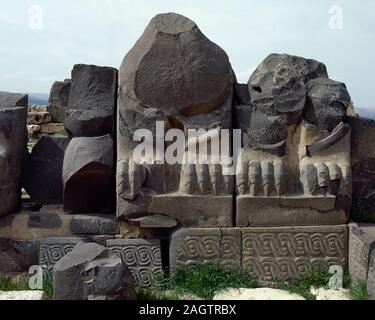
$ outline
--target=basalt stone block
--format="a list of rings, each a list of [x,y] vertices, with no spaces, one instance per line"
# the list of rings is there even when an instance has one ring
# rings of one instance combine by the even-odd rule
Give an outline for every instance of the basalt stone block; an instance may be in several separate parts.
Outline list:
[[[27,149],[27,131],[26,127],[27,109],[22,107],[14,107],[10,108],[0,108],[0,216],[5,215],[18,210],[20,206],[21,196],[21,178],[22,168]]]
[[[111,251],[112,254],[122,259],[128,267],[132,274],[138,287],[141,288],[151,286],[157,278],[161,275],[162,271],[161,249],[159,240],[128,239],[107,240],[107,246]]]
[[[349,272],[352,278],[366,282],[368,277],[369,269],[370,257],[375,248],[375,226],[370,224],[361,224],[351,223],[349,226],[350,233],[349,234]]]
[[[345,224],[340,226],[293,227],[277,228],[246,228],[242,230],[242,270],[256,276],[261,283],[271,283],[277,281],[286,281],[302,277],[310,273],[316,268],[322,268],[327,269],[333,265],[337,265],[346,268],[347,264],[348,240],[348,228]]]
[[[71,137],[87,137],[102,136],[108,134],[113,134],[114,124],[114,114],[116,110],[117,88],[117,83],[118,71],[114,68],[80,64],[74,66],[72,71],[71,90],[70,90],[68,107],[66,112],[65,127]]]
[[[336,126],[346,118],[347,110],[351,102],[351,98],[346,88],[345,84],[331,80],[331,79],[321,77],[309,81],[308,86],[307,100],[304,112],[304,118],[308,121],[316,126],[321,130],[333,131]]]
[[[353,182],[353,203],[352,210],[360,215],[372,214],[375,210],[375,195],[373,191],[375,188],[375,150],[374,146],[375,136],[375,121],[370,119],[355,117],[348,117],[348,121],[352,129],[352,160]]]
[[[19,93],[1,92],[0,93],[0,108],[18,107],[22,107],[27,108],[28,106],[28,95]]]
[[[54,268],[53,278],[54,290],[54,300],[86,300],[87,298],[85,292],[84,283],[81,274],[87,264],[98,259],[105,259],[111,257],[108,249],[95,243],[81,243],[74,247],[74,249],[57,262]]]
[[[340,226],[293,227],[273,228],[244,228],[182,229],[174,233],[171,238],[170,261],[172,269],[181,268],[189,268],[194,270],[196,266],[208,263],[218,263],[230,270],[246,272],[252,274],[263,284],[269,284],[278,281],[286,281],[302,277],[311,272],[318,267],[327,269],[334,264],[345,268],[347,264],[348,236],[348,228],[345,224]]]
[[[367,289],[369,294],[374,297],[375,295],[375,250],[373,250],[371,254],[369,266],[369,269],[367,281]]]
[[[25,163],[23,171],[23,185],[33,201],[41,205],[55,205],[63,203],[63,190],[62,173],[63,169],[64,153],[69,142],[68,138],[60,137],[55,137],[43,136],[35,146]]]
[[[57,262],[59,261],[70,252],[72,251],[75,246],[79,243],[88,241],[84,238],[78,237],[54,237],[52,238],[44,238],[40,240],[39,264],[45,268],[51,271]]]
[[[325,65],[317,61],[300,57],[283,54],[271,54],[264,60],[251,76],[248,84],[252,105],[260,111],[268,115],[273,116],[279,114],[286,114],[291,113],[301,116],[303,110],[305,106],[307,93],[307,85],[310,80],[320,77],[328,78],[327,70]]]
[[[186,268],[194,271],[197,267],[207,263],[214,263],[220,265],[224,270],[239,272],[241,269],[242,254],[241,249],[241,229],[234,228],[230,229],[210,228],[184,228],[172,233],[170,251],[170,264],[172,271],[178,268]]]
[[[85,296],[87,296],[89,300],[137,300],[137,293],[135,289],[135,281],[124,261],[120,258],[111,258],[105,259],[96,260],[87,264],[82,272],[82,276],[84,283]]]
[[[99,216],[76,215],[72,219],[70,223],[70,229],[74,235],[115,235],[119,233],[119,225],[116,220],[111,218]]]
[[[267,227],[290,226],[334,225],[347,223],[349,218],[347,211],[340,207],[338,201],[335,196],[328,196],[322,197],[287,196],[279,197],[257,197],[237,196],[237,227]],[[350,206],[350,201],[346,200],[347,203],[342,203],[343,206]]]
[[[113,141],[109,135],[108,136],[85,138],[75,138],[70,141],[65,153],[63,168],[64,202],[64,210],[70,213],[109,213],[111,210],[114,189],[113,180]]]
[[[65,120],[65,116],[68,105],[70,92],[71,88],[71,81],[72,80],[68,79],[64,81],[56,81],[52,86],[50,93],[48,109],[52,117],[53,122],[63,123]]]
[[[34,265],[37,265],[38,261],[38,246],[36,242],[30,241],[16,241],[6,238],[0,238],[0,272],[28,272],[29,268]]]

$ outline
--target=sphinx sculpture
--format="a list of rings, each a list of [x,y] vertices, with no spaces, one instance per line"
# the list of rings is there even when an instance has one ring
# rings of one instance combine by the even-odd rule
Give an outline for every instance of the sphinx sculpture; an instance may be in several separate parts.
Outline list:
[[[326,68],[321,62],[288,55],[271,54],[255,71],[248,82],[249,97],[248,101],[240,101],[236,106],[238,122],[242,132],[242,146],[236,182],[237,186],[237,225],[241,227],[310,225],[323,224],[339,224],[347,222],[350,210],[351,194],[351,130],[349,125],[345,123],[347,109],[351,101],[350,96],[344,84],[329,79]]]
[[[192,129],[202,129],[206,131],[232,128],[232,107],[234,75],[227,55],[223,50],[204,36],[194,22],[180,15],[171,13],[158,15],[152,20],[141,37],[123,60],[119,73],[118,124],[117,203],[117,213],[120,218],[130,219],[159,214],[167,215],[177,220],[181,226],[211,227],[218,226],[232,226],[233,183],[230,176],[225,174],[221,165],[208,162],[202,165],[191,163],[171,165],[158,163],[156,158],[153,163],[141,164],[133,160],[133,153],[139,142],[133,140],[138,129],[149,129],[155,138],[157,121],[162,122],[164,130],[180,129],[187,138],[183,158],[188,159],[188,144],[195,144],[194,140],[188,138],[188,131]],[[167,150],[168,144],[161,150],[162,154]],[[170,142],[175,141],[170,136]]]

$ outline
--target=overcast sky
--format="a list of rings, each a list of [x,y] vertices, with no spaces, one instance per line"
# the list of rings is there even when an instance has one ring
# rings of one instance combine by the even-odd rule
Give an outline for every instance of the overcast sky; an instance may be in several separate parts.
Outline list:
[[[220,45],[228,54],[238,78],[241,82],[246,82],[254,69],[269,53],[288,53],[322,61],[326,64],[331,78],[346,83],[356,106],[363,108],[375,108],[374,74],[375,70],[375,0],[338,0],[334,1],[286,0],[264,0],[260,1],[242,0],[108,0],[14,0],[3,2],[0,12],[0,90],[19,92],[29,92],[48,93],[53,81],[69,78],[72,67],[75,63],[84,63],[119,67],[124,56],[139,37],[152,17],[158,13],[174,11],[191,18],[210,39]]]

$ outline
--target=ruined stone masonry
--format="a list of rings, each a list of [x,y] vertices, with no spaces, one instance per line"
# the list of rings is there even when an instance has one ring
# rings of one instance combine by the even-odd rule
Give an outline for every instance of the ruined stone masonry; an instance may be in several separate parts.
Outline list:
[[[174,12],[155,16],[138,40],[125,56],[119,68],[79,64],[73,66],[71,80],[57,81],[52,86],[48,107],[29,107],[27,95],[0,92],[0,239],[0,252],[7,265],[27,269],[26,262],[36,260],[47,269],[55,273],[56,299],[115,299],[135,297],[134,288],[150,287],[164,269],[194,268],[207,263],[216,263],[226,270],[249,272],[265,285],[299,278],[318,267],[343,266],[355,278],[366,282],[370,292],[375,295],[375,225],[350,222],[353,215],[360,219],[375,212],[375,126],[374,121],[357,117],[346,85],[328,77],[327,68],[322,62],[286,54],[271,54],[262,61],[245,84],[239,83],[224,50],[207,38],[193,21]],[[151,135],[152,144],[160,147],[147,162],[133,157],[145,137],[142,132]],[[207,138],[212,145],[206,150],[196,148],[198,156],[206,157],[207,163],[182,161],[192,158],[192,150]],[[177,161],[173,164],[162,161],[176,143],[176,137],[184,139],[179,154],[168,154]],[[43,135],[31,152],[27,152],[27,128],[33,138]],[[223,149],[227,148],[228,155],[215,162],[214,141]],[[25,189],[31,199],[21,201],[21,188]],[[167,141],[159,141],[155,133],[162,133]],[[221,134],[224,130],[230,134],[228,142]],[[191,130],[199,130],[195,138],[189,134]],[[236,132],[240,132],[240,143],[236,145]],[[109,273],[115,274],[108,283],[105,279]],[[15,248],[20,248],[20,256],[14,255]],[[0,273],[6,268],[0,262]],[[58,131],[66,136],[53,136]],[[32,250],[32,259],[26,258]]]

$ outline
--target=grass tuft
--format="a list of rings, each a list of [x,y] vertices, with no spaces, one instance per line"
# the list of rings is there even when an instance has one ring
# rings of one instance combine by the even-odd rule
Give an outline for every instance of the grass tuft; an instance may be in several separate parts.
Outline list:
[[[230,288],[256,288],[257,284],[254,278],[250,274],[238,272],[229,272],[225,271],[216,264],[206,264],[198,267],[194,272],[186,269],[177,269],[173,275],[169,276],[165,275],[156,281],[153,289],[160,290],[166,290],[178,293],[189,293],[207,300],[212,300],[216,292],[218,292]]]
[[[294,280],[287,283],[278,283],[275,288],[287,291],[291,293],[298,294],[302,296],[308,300],[316,300],[316,298],[311,292],[311,287],[319,288],[323,288],[327,287],[329,280],[332,275],[328,271],[321,269],[317,268],[316,270],[302,278],[298,280]]]
[[[353,211],[351,214],[351,218],[354,222],[359,223],[375,223],[375,213],[371,212],[367,212]]]
[[[369,294],[368,294],[366,282],[361,280],[353,280],[350,287],[350,293],[351,299],[356,300],[365,300],[369,299]]]
[[[14,281],[8,277],[0,276],[0,291],[25,291],[30,290],[29,287],[28,281],[27,279],[23,279],[16,281]]]

